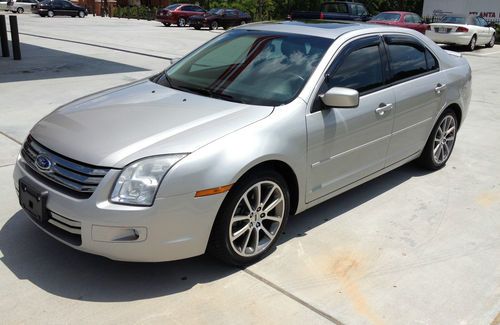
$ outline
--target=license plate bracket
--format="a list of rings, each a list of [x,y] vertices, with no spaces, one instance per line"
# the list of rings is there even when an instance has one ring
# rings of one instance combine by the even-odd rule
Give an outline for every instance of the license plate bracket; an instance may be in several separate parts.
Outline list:
[[[47,223],[48,218],[48,212],[46,206],[48,196],[48,192],[42,188],[28,181],[24,178],[19,180],[19,202],[21,206],[33,219],[41,224]]]

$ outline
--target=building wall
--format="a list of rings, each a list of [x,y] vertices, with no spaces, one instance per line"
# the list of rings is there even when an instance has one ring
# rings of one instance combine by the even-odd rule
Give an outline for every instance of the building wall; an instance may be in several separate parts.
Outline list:
[[[500,20],[500,0],[424,0],[423,12],[423,16],[428,17],[441,16],[451,14],[475,14],[480,15],[489,20],[493,20],[497,21]]]

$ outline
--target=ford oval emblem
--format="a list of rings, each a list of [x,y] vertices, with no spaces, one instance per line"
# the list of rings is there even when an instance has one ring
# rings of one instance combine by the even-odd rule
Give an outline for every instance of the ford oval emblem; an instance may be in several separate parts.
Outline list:
[[[43,171],[48,171],[52,166],[52,162],[49,158],[42,154],[41,154],[37,156],[35,162],[36,167]]]

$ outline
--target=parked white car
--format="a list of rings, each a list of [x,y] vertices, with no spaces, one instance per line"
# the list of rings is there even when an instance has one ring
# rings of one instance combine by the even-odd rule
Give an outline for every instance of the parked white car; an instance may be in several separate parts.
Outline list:
[[[7,10],[21,14],[25,12],[32,12],[32,8],[38,4],[38,0],[15,0],[17,1],[13,1],[7,6]]]
[[[489,47],[493,47],[495,43],[495,30],[492,26],[494,25],[489,23],[482,17],[473,15],[465,16],[454,15],[456,16],[445,16],[440,23],[436,23],[430,24],[426,34],[430,39],[437,43],[445,44],[466,46],[471,52],[479,45]]]
[[[6,11],[10,10],[8,8],[8,1],[6,0],[0,0],[0,10],[2,11]]]

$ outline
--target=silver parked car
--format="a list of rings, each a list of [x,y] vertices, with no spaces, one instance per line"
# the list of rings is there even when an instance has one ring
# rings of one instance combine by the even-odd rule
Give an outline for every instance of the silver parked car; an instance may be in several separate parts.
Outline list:
[[[37,4],[38,6],[38,1],[36,0],[16,0],[9,3],[11,4],[7,6],[7,10],[21,14],[25,12],[32,12],[32,8],[36,8]]]
[[[243,265],[257,261],[271,251],[291,214],[296,214],[415,159],[428,168],[435,170],[444,166],[451,155],[458,131],[466,116],[471,96],[471,70],[466,60],[455,52],[446,52],[420,33],[407,29],[365,24],[312,24],[285,22],[246,25],[221,34],[154,77],[76,100],[56,110],[34,126],[19,155],[14,173],[14,179],[20,203],[33,222],[53,237],[77,249],[118,260],[137,261],[167,261],[199,255],[207,251],[230,263]]]

